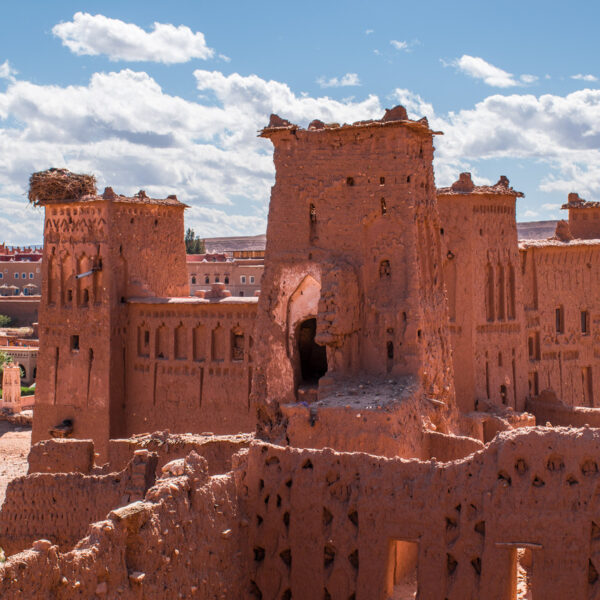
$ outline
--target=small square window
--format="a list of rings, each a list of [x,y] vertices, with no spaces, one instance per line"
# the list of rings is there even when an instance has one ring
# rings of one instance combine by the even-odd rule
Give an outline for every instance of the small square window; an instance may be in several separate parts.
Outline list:
[[[253,284],[255,282],[255,278],[254,276],[250,276],[250,284]]]
[[[34,278],[34,274],[35,273],[31,272],[29,274],[29,279],[33,279]]]
[[[241,277],[240,275],[240,280],[241,284],[246,284],[246,276],[242,275]]]
[[[14,276],[15,279],[19,279],[19,274],[17,273],[15,273]]]
[[[219,283],[220,282],[220,278],[217,274],[217,276],[215,276],[215,283]]]

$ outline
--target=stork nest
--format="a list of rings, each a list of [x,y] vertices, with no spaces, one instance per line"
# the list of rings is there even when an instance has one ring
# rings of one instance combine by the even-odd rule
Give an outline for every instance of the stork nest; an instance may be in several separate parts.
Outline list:
[[[87,195],[96,195],[97,191],[96,186],[96,180],[93,175],[77,174],[73,173],[66,169],[60,169],[52,168],[48,170],[37,172],[32,174],[29,181],[29,190],[28,197],[30,202],[35,205],[42,203],[57,203],[70,200],[76,200]]]

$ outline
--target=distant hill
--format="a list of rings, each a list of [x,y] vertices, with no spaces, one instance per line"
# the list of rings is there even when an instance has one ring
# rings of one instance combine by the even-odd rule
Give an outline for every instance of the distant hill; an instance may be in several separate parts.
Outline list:
[[[555,234],[556,225],[558,221],[554,220],[550,220],[544,221],[523,222],[517,223],[518,240],[531,239],[546,239],[551,237]]]

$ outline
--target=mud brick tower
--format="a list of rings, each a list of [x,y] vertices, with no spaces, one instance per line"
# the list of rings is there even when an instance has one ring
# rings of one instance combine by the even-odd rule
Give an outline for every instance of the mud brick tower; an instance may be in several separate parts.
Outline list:
[[[266,430],[276,428],[281,404],[340,396],[340,390],[362,377],[372,382],[414,382],[427,397],[453,403],[452,371],[447,325],[447,308],[442,277],[440,231],[433,172],[433,136],[426,119],[410,121],[403,106],[387,111],[383,119],[340,126],[314,121],[304,130],[274,115],[261,135],[273,141],[276,176],[270,204],[264,277],[257,321],[260,348],[253,396],[259,404],[259,419]]]
[[[42,302],[40,308],[40,356],[33,443],[53,435],[72,434],[74,438],[93,438],[100,456],[105,456],[108,439],[123,435],[126,409],[125,389],[126,381],[127,297],[185,295],[189,293],[182,236],[184,205],[173,196],[162,200],[151,199],[142,191],[133,197],[118,196],[108,187],[102,195],[96,195],[94,178],[54,169],[31,176],[30,201],[45,207]]]
[[[457,181],[450,187],[438,189],[438,209],[443,223],[444,259],[444,277],[448,294],[449,316],[455,371],[455,386],[458,405],[462,412],[474,411],[477,403],[489,401],[498,406],[506,406],[523,411],[528,390],[526,366],[525,317],[515,214],[517,198],[524,195],[510,187],[508,179],[504,176],[493,186],[473,184],[469,173],[462,173]]]

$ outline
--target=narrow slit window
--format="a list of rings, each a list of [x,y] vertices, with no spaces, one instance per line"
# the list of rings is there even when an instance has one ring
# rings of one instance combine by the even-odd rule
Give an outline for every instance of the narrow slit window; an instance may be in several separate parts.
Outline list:
[[[79,351],[80,347],[80,342],[79,335],[71,335],[70,340],[70,350],[74,352]]]
[[[555,309],[555,323],[556,333],[560,334],[564,334],[564,308],[561,306]]]
[[[581,330],[582,334],[586,335],[590,333],[590,328],[589,311],[581,311],[580,318],[581,316]]]
[[[381,214],[384,215],[387,213],[387,207],[386,202],[384,198],[381,198],[380,202],[381,208]]]
[[[390,261],[388,260],[384,260],[380,262],[379,271],[379,275],[382,279],[391,277],[391,268]]]

